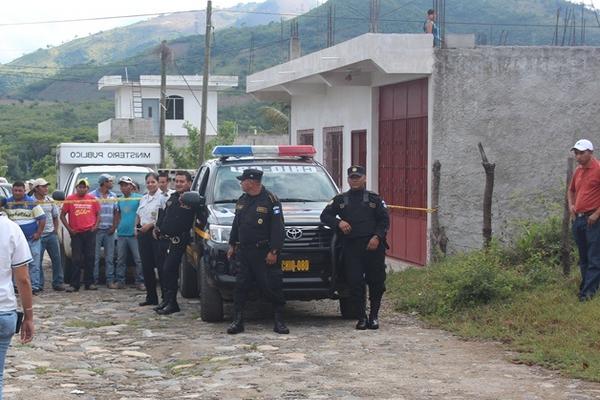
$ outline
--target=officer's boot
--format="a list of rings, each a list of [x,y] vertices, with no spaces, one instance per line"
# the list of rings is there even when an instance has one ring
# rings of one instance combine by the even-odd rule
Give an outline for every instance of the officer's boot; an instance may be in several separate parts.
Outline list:
[[[176,300],[177,292],[172,293],[170,291],[167,297],[166,295],[167,303],[164,308],[161,309],[156,311],[159,315],[167,315],[175,313],[180,311],[180,309]]]
[[[237,334],[243,332],[244,332],[244,328],[243,313],[237,311],[234,313],[234,317],[233,321],[227,330],[228,335],[229,334]]]
[[[370,304],[370,310],[368,324],[368,328],[374,330],[379,329],[378,314],[380,308],[381,302],[381,297],[379,297],[375,299],[371,299]]]
[[[169,293],[165,290],[161,290],[162,294],[161,292],[162,299],[160,303],[155,307],[153,307],[154,312],[155,311],[158,311],[166,307],[169,302],[168,300],[170,297]]]
[[[274,316],[274,332],[281,334],[289,334],[289,330],[285,324],[283,320],[283,310],[279,307],[275,309]]]
[[[363,301],[359,301],[358,314],[358,319],[357,323],[355,327],[358,330],[365,330],[368,328],[368,324],[369,322],[367,317],[366,314],[365,307],[366,309],[365,302]]]

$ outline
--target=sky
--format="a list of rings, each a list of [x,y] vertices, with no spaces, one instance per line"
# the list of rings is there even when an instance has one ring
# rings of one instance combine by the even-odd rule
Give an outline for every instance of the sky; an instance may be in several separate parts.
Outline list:
[[[0,63],[5,63],[40,48],[44,48],[48,45],[55,46],[67,41],[96,32],[130,24],[146,18],[126,18],[97,21],[74,22],[54,24],[44,24],[13,26],[3,26],[3,24],[42,21],[138,14],[155,13],[204,9],[206,5],[206,0],[103,0],[99,1],[79,0],[3,0],[2,5],[2,12],[0,16]],[[213,0],[213,8],[226,8],[241,3],[252,2],[248,0]],[[600,9],[600,0],[583,0],[587,4],[591,4]],[[258,3],[264,0],[253,0]]]
[[[76,0],[11,0],[2,2],[2,11],[0,15],[0,63],[5,63],[40,48],[44,48],[48,45],[54,46],[88,34],[130,24],[147,18],[129,18],[98,21],[73,22],[56,24],[44,24],[13,26],[4,26],[2,24],[110,16],[169,12],[202,9],[206,7],[206,0],[174,0],[168,1],[160,0],[106,0],[98,1]],[[251,0],[213,0],[213,8],[226,8],[241,3],[249,3]],[[253,0],[258,3],[263,0]]]

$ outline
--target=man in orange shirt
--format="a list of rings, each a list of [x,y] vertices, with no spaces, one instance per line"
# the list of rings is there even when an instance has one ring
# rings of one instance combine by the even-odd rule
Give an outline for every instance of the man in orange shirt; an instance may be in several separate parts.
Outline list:
[[[573,223],[572,229],[579,253],[579,264],[582,278],[579,293],[579,301],[585,301],[591,299],[598,289],[600,282],[600,224],[598,220],[600,216],[600,162],[593,156],[593,145],[588,139],[581,139],[575,143],[572,149],[578,164],[571,181],[567,197]]]
[[[60,216],[61,221],[70,234],[71,242],[73,264],[73,268],[70,281],[70,286],[65,290],[68,292],[78,292],[80,285],[80,269],[84,267],[84,286],[86,290],[97,290],[97,288],[93,283],[93,272],[95,256],[96,237],[96,233],[100,220],[100,204],[95,196],[88,193],[89,185],[87,179],[83,178],[78,181],[76,187],[76,193],[67,196],[65,203],[62,208]]]

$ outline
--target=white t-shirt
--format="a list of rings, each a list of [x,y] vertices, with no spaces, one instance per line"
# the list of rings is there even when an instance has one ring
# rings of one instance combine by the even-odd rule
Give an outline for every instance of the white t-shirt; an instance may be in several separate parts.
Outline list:
[[[12,276],[13,268],[32,262],[32,257],[27,240],[19,226],[8,218],[5,214],[0,214],[0,312],[16,310],[17,304],[13,285]]]

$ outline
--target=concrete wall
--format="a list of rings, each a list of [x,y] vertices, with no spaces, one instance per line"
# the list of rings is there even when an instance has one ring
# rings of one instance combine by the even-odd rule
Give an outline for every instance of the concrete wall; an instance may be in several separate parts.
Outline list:
[[[449,237],[449,249],[454,252],[480,247],[482,242],[482,200],[485,178],[477,143],[482,142],[490,161],[496,163],[496,177],[493,202],[493,235],[507,241],[519,220],[545,217],[551,213],[561,215],[550,203],[562,201],[567,159],[571,147],[578,138],[586,137],[600,146],[600,79],[600,48],[510,47],[483,47],[472,49],[437,50],[432,90],[434,95],[431,133],[431,164],[437,159],[441,161],[440,220]]]
[[[313,141],[317,151],[315,159],[322,163],[323,159],[323,128],[330,127],[343,126],[343,171],[351,165],[351,132],[357,130],[366,130],[368,135],[373,135],[372,129],[378,125],[372,123],[374,117],[378,116],[373,114],[371,106],[373,93],[378,91],[366,86],[358,87],[336,87],[328,88],[325,95],[318,95],[296,96],[292,97],[291,112],[291,138],[292,144],[296,144],[297,130],[314,129]],[[376,168],[372,167],[372,154],[378,151],[376,147],[372,147],[372,143],[371,142],[367,152],[367,161],[368,181],[371,185],[377,181]],[[344,181],[344,187],[348,183]]]

